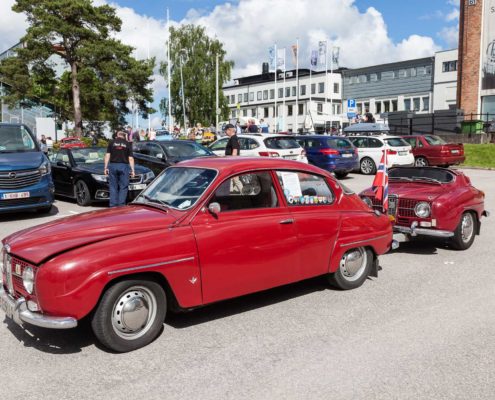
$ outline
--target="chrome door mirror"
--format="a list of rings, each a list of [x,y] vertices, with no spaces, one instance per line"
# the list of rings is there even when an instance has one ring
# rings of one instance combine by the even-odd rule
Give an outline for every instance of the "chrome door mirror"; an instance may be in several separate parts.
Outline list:
[[[211,214],[216,215],[220,213],[221,211],[221,207],[219,203],[217,202],[213,202],[209,204],[208,209]]]

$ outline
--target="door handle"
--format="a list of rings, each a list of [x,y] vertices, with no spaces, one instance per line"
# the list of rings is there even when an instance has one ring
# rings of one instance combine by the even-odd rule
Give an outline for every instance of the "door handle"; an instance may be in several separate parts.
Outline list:
[[[294,220],[292,218],[288,218],[290,219],[287,219],[280,221],[280,224],[290,224],[294,223]]]

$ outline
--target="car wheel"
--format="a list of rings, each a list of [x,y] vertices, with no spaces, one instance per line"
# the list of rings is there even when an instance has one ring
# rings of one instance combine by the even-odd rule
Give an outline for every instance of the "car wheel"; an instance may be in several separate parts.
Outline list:
[[[163,325],[167,308],[166,296],[162,287],[157,282],[146,280],[126,280],[115,284],[105,291],[91,320],[91,325],[94,333],[100,342],[106,347],[117,352],[128,352],[145,346],[154,340],[158,335]]]
[[[331,285],[339,289],[344,290],[354,289],[360,287],[367,278],[371,270],[373,262],[373,255],[371,251],[362,247],[348,250],[341,258],[338,270],[329,275],[329,281]]]
[[[469,248],[473,243],[475,238],[477,225],[477,220],[473,213],[469,212],[465,212],[462,216],[460,221],[454,233],[454,236],[451,240],[451,244],[454,249],[459,250],[465,250]]]
[[[426,158],[422,157],[417,157],[415,160],[415,166],[418,167],[425,167],[429,165],[429,164]]]
[[[345,178],[348,174],[348,172],[335,172],[335,175],[337,179],[341,179]]]
[[[360,165],[360,170],[362,174],[368,175],[375,174],[376,172],[376,166],[374,162],[371,158],[367,157],[365,157],[361,160]]]
[[[91,204],[91,195],[89,189],[87,185],[84,181],[80,180],[79,179],[74,186],[74,193],[76,200],[77,204],[80,206],[87,206]]]

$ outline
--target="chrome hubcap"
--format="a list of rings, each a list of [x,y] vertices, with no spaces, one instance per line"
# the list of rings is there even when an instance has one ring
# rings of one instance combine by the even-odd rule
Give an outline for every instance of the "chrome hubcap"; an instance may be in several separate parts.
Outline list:
[[[114,306],[112,314],[112,325],[116,334],[122,338],[129,340],[134,340],[144,335],[150,328],[156,316],[157,310],[157,303],[154,294],[147,288],[140,286],[130,288],[120,296]]]
[[[361,163],[361,169],[363,173],[367,174],[371,173],[373,169],[373,165],[371,161],[369,160],[363,160]]]
[[[362,248],[357,248],[359,249],[354,249],[344,254],[340,262],[340,271],[342,275],[346,280],[351,281],[355,281],[361,277],[366,268],[367,262],[367,255],[366,251]]]
[[[81,201],[85,201],[84,200],[86,196],[84,185],[80,182],[79,181],[76,185],[76,194],[77,198]]]
[[[474,232],[474,222],[472,214],[468,213],[467,213],[463,215],[461,223],[461,233],[462,239],[465,243],[469,242]]]

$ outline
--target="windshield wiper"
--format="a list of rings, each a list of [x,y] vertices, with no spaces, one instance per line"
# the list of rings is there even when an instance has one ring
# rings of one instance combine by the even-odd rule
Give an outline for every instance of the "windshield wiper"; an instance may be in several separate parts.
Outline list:
[[[411,178],[414,180],[424,180],[429,182],[438,183],[440,184],[441,182],[438,180],[433,178],[425,177],[419,177],[415,176]]]
[[[159,199],[151,198],[150,196],[144,195],[139,196],[142,197],[149,202],[153,203],[157,203],[165,206],[169,206],[170,204],[167,202]]]

